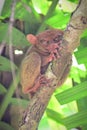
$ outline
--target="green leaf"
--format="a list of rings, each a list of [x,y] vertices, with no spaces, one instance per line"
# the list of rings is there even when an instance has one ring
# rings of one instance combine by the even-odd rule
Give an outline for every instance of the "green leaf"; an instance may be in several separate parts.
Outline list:
[[[15,76],[13,81],[11,85],[9,87],[8,91],[5,96],[3,102],[1,102],[0,109],[0,120],[1,120],[7,108],[14,93],[19,83],[19,78],[20,80],[19,76],[19,72],[16,72],[16,76]]]
[[[29,0],[28,2],[24,1],[23,3],[19,2],[17,4],[15,12],[15,19],[19,19],[23,21],[26,21],[32,24],[33,24],[37,23],[40,19],[40,16],[39,15],[35,10],[33,6],[33,4],[29,3]],[[31,26],[30,24],[29,26]],[[36,1],[36,3],[37,3],[37,2]],[[25,5],[24,6],[24,4],[25,4]]]
[[[6,123],[1,121],[0,124],[0,130],[14,130],[14,127],[13,129],[11,125],[10,127],[10,125]]]
[[[75,52],[75,55],[79,64],[85,64],[87,66],[87,47],[81,48],[79,49],[80,50]],[[87,41],[86,41],[87,42]],[[87,43],[86,43],[87,44]]]
[[[0,85],[0,95],[6,93],[7,91],[5,87],[1,84]]]
[[[87,35],[83,37],[83,39],[82,37],[80,41],[83,46],[84,48],[85,46],[87,50]]]
[[[72,12],[76,9],[77,5],[77,3],[72,2],[68,0],[60,0],[61,9],[65,12]]]
[[[21,48],[22,47],[29,46],[29,44],[25,37],[25,35],[20,31],[13,27],[12,34],[12,42],[13,46],[20,47]],[[9,33],[9,29],[8,31],[9,27],[9,24],[0,23],[0,43],[4,42],[3,41],[7,43],[8,45],[9,43],[10,38]]]
[[[58,93],[56,96],[57,100],[62,104],[65,104],[71,102],[71,101],[80,99],[86,96],[87,96],[87,81],[80,83],[79,85],[75,86],[74,87],[64,91],[65,92]]]
[[[33,4],[31,4],[31,1],[25,0],[23,1],[19,1],[16,3],[15,12],[15,17],[14,15],[15,19],[25,21],[29,21],[29,23],[33,24],[37,22],[39,19],[40,21],[40,18],[37,12],[36,13],[33,7]],[[3,8],[2,15],[1,17],[0,15],[1,19],[5,19],[6,22],[7,18],[9,18],[11,13],[11,8],[12,0],[6,0]]]
[[[82,128],[83,130],[87,130],[87,124],[85,125],[83,125]]]
[[[77,3],[80,1],[78,0],[67,0],[71,2]]]
[[[17,70],[17,66],[12,62],[8,59],[2,56],[0,56],[0,71],[11,71],[11,63],[15,70],[16,68]]]
[[[3,7],[2,14],[1,14],[3,18],[8,18],[10,16],[11,10],[11,5],[12,1],[10,0],[6,0],[4,6]]]
[[[81,35],[81,38],[87,37],[87,29],[85,30],[84,31]]]
[[[86,78],[87,75],[87,72],[86,69],[84,70],[84,69],[82,69],[83,66],[81,65],[80,66],[78,65],[76,68],[75,66],[73,66],[71,67],[70,76],[74,80],[74,82],[79,83],[81,82],[81,78]],[[78,67],[78,68],[77,67]],[[79,68],[80,67],[80,68]],[[85,67],[84,68],[85,68]]]
[[[69,129],[73,128],[84,125],[85,124],[87,124],[87,110],[83,110],[83,111],[77,113],[68,117],[64,118],[63,121],[66,127]]]
[[[46,115],[45,113],[39,123],[38,130],[50,130],[50,127],[47,116]]]
[[[64,29],[66,26],[70,18],[70,14],[68,13],[63,13],[63,11],[58,9],[57,9],[53,15],[54,16],[50,16],[52,17],[46,20],[46,24],[47,24],[52,27],[55,28],[59,28],[62,29],[60,28]]]
[[[87,110],[87,96],[79,100],[76,101],[78,102],[76,102],[78,107],[78,111],[80,111]]]
[[[47,0],[32,0],[33,5],[35,9],[38,13],[46,15],[44,14],[46,14],[49,7],[49,4]]]
[[[11,103],[15,105],[19,105],[24,107],[27,107],[28,103],[29,105],[29,100],[21,99],[15,98],[11,98]],[[19,104],[19,103],[20,103],[21,104]]]
[[[63,116],[59,113],[50,109],[47,108],[46,110],[47,116],[51,118],[59,123],[63,124],[62,118]]]

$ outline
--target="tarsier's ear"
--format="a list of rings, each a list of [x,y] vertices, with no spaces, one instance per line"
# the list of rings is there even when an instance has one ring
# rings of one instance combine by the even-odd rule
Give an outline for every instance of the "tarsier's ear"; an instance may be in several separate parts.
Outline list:
[[[34,45],[37,44],[37,37],[32,34],[28,34],[26,37],[29,42]]]

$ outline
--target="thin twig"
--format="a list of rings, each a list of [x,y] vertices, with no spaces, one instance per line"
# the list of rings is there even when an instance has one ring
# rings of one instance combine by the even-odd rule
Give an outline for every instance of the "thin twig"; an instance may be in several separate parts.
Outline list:
[[[6,44],[4,41],[3,41],[0,46],[0,55],[1,55],[3,51]]]
[[[13,35],[13,25],[15,20],[14,17],[16,4],[16,0],[13,0],[11,9],[11,13],[9,21],[9,26],[8,30],[9,38],[9,57],[12,62],[9,63],[11,64],[11,67],[13,79],[14,81],[15,75],[15,71],[12,63],[13,62],[14,64],[14,60],[13,49],[13,43],[12,45],[13,39],[12,40],[13,36],[12,33]]]
[[[30,14],[32,12],[31,8],[21,0],[19,0],[22,4],[22,5]]]

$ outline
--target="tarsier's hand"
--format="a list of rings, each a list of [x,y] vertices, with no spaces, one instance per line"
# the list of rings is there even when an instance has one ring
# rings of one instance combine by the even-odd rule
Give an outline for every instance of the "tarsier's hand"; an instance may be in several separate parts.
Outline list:
[[[58,58],[59,57],[58,48],[59,50],[59,45],[56,43],[52,44],[48,47],[50,48],[46,48],[48,49],[50,53],[50,58],[51,56],[53,61],[54,60]]]

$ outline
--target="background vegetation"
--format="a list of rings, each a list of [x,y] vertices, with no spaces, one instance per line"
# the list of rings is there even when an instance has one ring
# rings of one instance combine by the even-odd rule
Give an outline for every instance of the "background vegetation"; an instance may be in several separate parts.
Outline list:
[[[13,0],[5,0],[1,2],[0,9],[0,129],[7,130],[13,130],[15,129],[13,125],[14,123],[13,119],[14,117],[13,113],[15,113],[15,110],[20,111],[17,106],[19,105],[23,108],[25,108],[29,102],[27,97],[20,92],[19,76],[18,72],[20,68],[20,64],[23,57],[27,49],[30,45],[27,40],[25,36],[29,33],[37,34],[38,33],[46,29],[51,28],[57,28],[62,29],[64,30],[69,22],[71,14],[75,9],[78,3],[78,0],[19,0],[17,1],[14,13],[15,23],[14,21],[14,26],[11,31],[12,31],[10,36],[9,29],[10,25],[9,20],[12,12],[11,8]],[[68,130],[75,128],[85,130],[87,130],[87,30],[81,35],[80,45],[75,51],[73,55],[73,61],[70,73],[66,81],[61,87],[56,90],[51,99],[39,125],[39,130]],[[13,55],[14,59],[14,61],[11,57],[11,53]],[[14,69],[16,72],[16,77],[14,74]],[[14,120],[18,119],[17,115]],[[10,50],[10,45],[12,45],[12,47]]]

